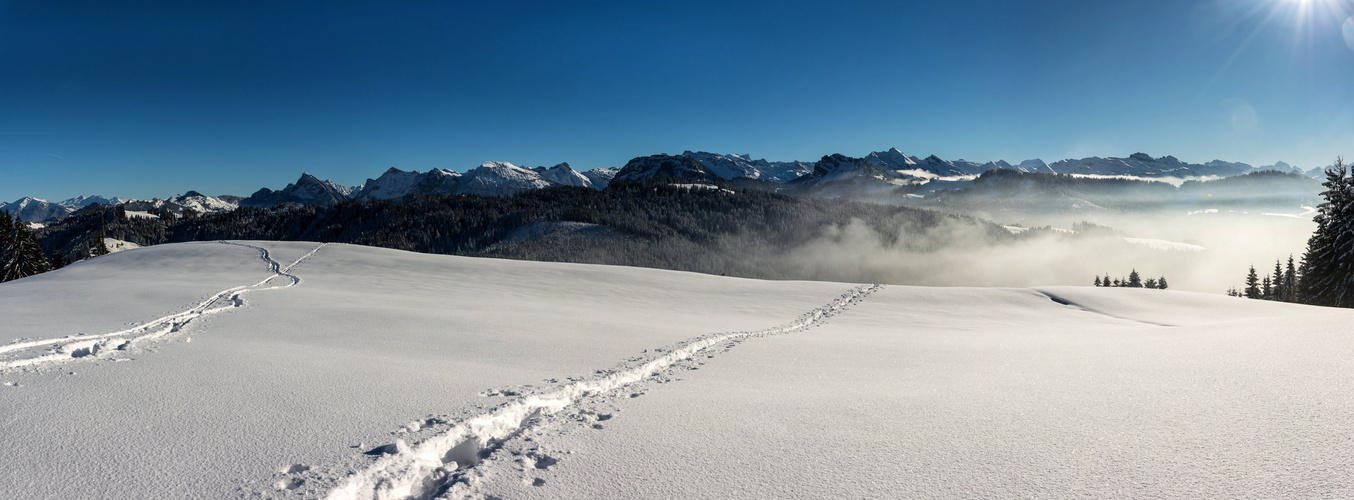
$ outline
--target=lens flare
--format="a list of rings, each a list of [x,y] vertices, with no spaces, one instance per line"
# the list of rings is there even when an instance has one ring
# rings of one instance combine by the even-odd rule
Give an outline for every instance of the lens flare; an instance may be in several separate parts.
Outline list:
[[[1347,45],[1352,50],[1354,50],[1354,17],[1350,17],[1345,20],[1341,28],[1342,34]]]

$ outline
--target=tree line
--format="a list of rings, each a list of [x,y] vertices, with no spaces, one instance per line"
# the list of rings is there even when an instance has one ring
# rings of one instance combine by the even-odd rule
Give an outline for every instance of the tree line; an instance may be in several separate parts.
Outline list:
[[[344,201],[333,206],[287,205],[263,208],[246,206],[230,212],[176,218],[164,212],[158,218],[128,217],[116,207],[91,206],[37,232],[42,246],[72,262],[98,253],[102,230],[106,236],[144,246],[176,242],[239,239],[349,243],[427,253],[648,267],[768,279],[820,279],[785,257],[794,250],[824,238],[832,238],[848,225],[861,224],[883,247],[918,252],[938,251],[961,243],[957,239],[976,236],[984,244],[998,244],[1020,239],[1000,226],[979,219],[914,208],[786,195],[725,185],[718,189],[680,187],[670,178],[617,182],[602,190],[563,186],[500,197],[469,195],[414,195],[392,200]]]
[[[1122,287],[1137,288],[1160,289],[1164,290],[1168,288],[1168,283],[1164,276],[1156,278],[1147,278],[1144,280],[1134,268],[1126,278],[1111,279],[1111,276],[1107,272],[1103,279],[1096,275],[1093,284],[1097,287]]]

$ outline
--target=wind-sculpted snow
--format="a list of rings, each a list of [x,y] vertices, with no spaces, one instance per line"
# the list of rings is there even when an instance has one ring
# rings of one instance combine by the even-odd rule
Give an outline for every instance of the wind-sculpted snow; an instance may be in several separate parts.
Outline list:
[[[189,324],[201,317],[241,307],[245,304],[243,297],[246,293],[292,287],[300,284],[301,279],[289,271],[311,257],[326,245],[321,244],[285,267],[271,257],[269,250],[253,245],[223,241],[219,243],[258,250],[260,259],[265,262],[271,275],[257,283],[229,288],[218,292],[187,309],[121,330],[102,334],[87,334],[17,342],[0,347],[0,371],[26,367],[114,357],[119,352],[124,352],[135,345],[161,338],[180,331]],[[285,284],[272,284],[280,278],[285,278]]]
[[[384,499],[424,499],[438,497],[475,498],[473,474],[484,474],[484,470],[474,470],[494,448],[522,433],[524,429],[538,424],[542,417],[559,412],[585,398],[596,397],[617,397],[617,392],[720,344],[735,343],[751,338],[793,333],[816,327],[879,289],[881,285],[855,287],[830,303],[810,311],[784,325],[759,331],[722,333],[697,338],[665,351],[663,355],[638,363],[625,363],[613,370],[601,371],[598,377],[571,383],[524,397],[456,424],[449,429],[411,446],[402,441],[379,447],[367,453],[385,455],[367,469],[347,477],[325,497],[329,500]],[[296,478],[285,478],[275,484],[280,489],[291,489],[305,482]]]

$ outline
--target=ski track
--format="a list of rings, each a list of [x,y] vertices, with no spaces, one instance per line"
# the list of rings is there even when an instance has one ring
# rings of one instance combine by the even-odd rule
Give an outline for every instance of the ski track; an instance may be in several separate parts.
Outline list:
[[[403,440],[377,447],[364,454],[381,456],[363,470],[343,476],[324,496],[327,500],[465,498],[484,497],[477,487],[482,477],[496,473],[491,469],[513,467],[513,460],[493,460],[494,452],[503,448],[505,443],[549,423],[551,415],[571,407],[581,414],[591,414],[594,421],[607,419],[612,416],[578,408],[586,401],[596,402],[598,398],[635,397],[643,393],[615,394],[618,390],[661,374],[679,362],[690,360],[698,354],[715,355],[704,351],[724,343],[729,347],[750,338],[794,333],[815,327],[882,288],[877,284],[853,288],[828,304],[805,313],[789,323],[760,331],[719,333],[694,338],[669,349],[657,349],[665,354],[641,363],[632,359],[612,370],[598,371],[601,376],[585,380],[578,380],[503,404],[486,413],[469,417],[410,446]],[[308,466],[294,465],[272,485],[277,490],[301,493],[298,489],[312,480],[326,481]],[[544,469],[556,463],[552,457],[541,455],[535,459],[534,469]],[[420,423],[433,426],[449,423],[437,417],[409,424],[417,432]],[[489,395],[518,395],[513,391],[492,391]],[[534,485],[541,486],[545,481],[536,478]]]
[[[272,274],[263,280],[251,285],[239,286],[220,291],[184,311],[172,314],[119,331],[101,334],[73,335],[65,337],[21,342],[0,346],[0,356],[15,352],[19,355],[18,359],[0,360],[0,372],[7,370],[43,364],[53,364],[85,359],[99,359],[112,352],[125,351],[135,343],[156,339],[181,331],[188,324],[201,317],[244,306],[243,294],[253,292],[286,288],[301,284],[301,279],[289,271],[314,255],[327,244],[322,243],[285,267],[271,257],[270,253],[266,248],[235,242],[221,241],[218,243],[256,249]],[[280,277],[288,279],[288,284],[264,286]],[[39,352],[25,352],[45,346],[55,346]],[[32,357],[21,357],[27,353]]]

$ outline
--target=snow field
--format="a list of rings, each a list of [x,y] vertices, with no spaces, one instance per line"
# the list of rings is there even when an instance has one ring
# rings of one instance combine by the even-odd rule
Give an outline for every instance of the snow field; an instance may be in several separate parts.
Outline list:
[[[1080,287],[1021,289],[878,287],[832,283],[760,281],[645,269],[436,256],[338,244],[243,242],[151,246],[91,260],[53,273],[0,285],[3,337],[35,344],[0,352],[1,361],[64,353],[65,358],[1,370],[0,489],[13,498],[628,498],[661,497],[897,498],[1120,497],[1348,497],[1354,461],[1353,343],[1344,329],[1354,312],[1173,291]],[[97,335],[126,330],[122,316],[143,314],[133,327],[196,311],[178,330],[99,356]],[[83,337],[63,338],[73,325],[95,325]],[[11,316],[31,330],[9,331]],[[90,298],[109,297],[110,303],[90,308]]]
[[[0,477],[0,486],[22,498],[78,497],[87,492],[78,482],[46,480],[75,474],[99,479],[100,495],[119,498],[226,497],[245,492],[321,497],[351,471],[366,469],[373,457],[362,453],[401,437],[415,443],[406,423],[421,422],[418,433],[439,432],[503,403],[506,396],[489,395],[508,387],[523,395],[556,386],[569,377],[581,380],[622,360],[714,331],[752,331],[785,322],[852,287],[834,283],[773,283],[652,270],[444,257],[331,244],[290,272],[302,279],[302,285],[248,297],[245,307],[197,319],[181,331],[131,350],[124,363],[92,356],[87,364],[41,365],[0,372],[0,379],[17,385],[0,388],[0,403],[14,432],[2,443],[11,453],[0,464],[12,473]],[[167,249],[194,250],[192,246],[166,245],[117,254],[155,258],[163,267],[100,289],[100,294],[177,284],[179,271],[205,256],[187,251],[181,261],[160,253]],[[248,257],[230,285],[253,284],[273,273],[255,249],[212,243],[210,248],[225,255]],[[27,312],[49,317],[102,315],[103,311],[71,307],[56,294]],[[248,242],[267,249],[275,261],[286,262],[314,249],[316,244]],[[25,280],[0,286],[1,293],[39,284]],[[205,299],[168,301],[189,308]],[[49,280],[62,281],[64,270],[52,273]]]
[[[541,453],[560,458],[557,467],[529,472],[529,480],[502,475],[479,486],[484,495],[520,498],[1033,498],[1349,498],[1354,436],[1354,376],[1349,369],[1354,346],[1344,325],[1354,318],[1350,312],[1278,304],[1248,305],[1243,300],[1181,292],[1083,287],[1026,290],[887,287],[820,329],[748,343],[640,399],[629,401],[603,431],[580,430],[542,438]]]

